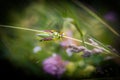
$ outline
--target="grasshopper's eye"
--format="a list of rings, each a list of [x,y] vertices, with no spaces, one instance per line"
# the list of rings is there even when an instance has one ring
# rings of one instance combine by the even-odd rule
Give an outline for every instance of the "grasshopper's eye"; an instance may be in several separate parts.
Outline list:
[[[61,32],[63,33],[60,33],[61,37],[65,36],[65,33]]]

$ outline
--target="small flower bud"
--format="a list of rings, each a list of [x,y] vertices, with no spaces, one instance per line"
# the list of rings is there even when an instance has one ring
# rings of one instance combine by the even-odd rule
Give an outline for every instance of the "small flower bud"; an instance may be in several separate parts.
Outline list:
[[[93,39],[90,38],[89,40],[92,45],[98,46],[98,42],[97,44]]]
[[[67,48],[66,51],[68,55],[68,56],[72,56],[73,53],[70,48]]]
[[[92,51],[87,49],[82,52],[85,53],[81,56],[86,57],[90,57],[92,55]]]
[[[73,44],[71,45],[69,45],[67,49],[66,50],[66,51],[68,55],[68,56],[72,56],[73,53],[78,53],[86,49],[84,46],[77,46]]]
[[[42,50],[43,49],[39,46],[35,46],[33,49],[33,52],[36,53]]]
[[[86,49],[84,46],[79,46],[78,49],[80,51],[82,51]]]
[[[102,53],[104,51],[102,49],[98,48],[94,48],[92,51],[92,53]]]

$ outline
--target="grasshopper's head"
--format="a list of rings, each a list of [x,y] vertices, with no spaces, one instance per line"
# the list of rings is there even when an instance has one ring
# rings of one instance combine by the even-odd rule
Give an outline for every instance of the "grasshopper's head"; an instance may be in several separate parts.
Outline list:
[[[61,31],[60,33],[56,31],[54,32],[53,33],[53,38],[56,39],[61,39],[64,35],[63,31],[62,33]]]
[[[61,39],[64,35],[65,37],[65,33],[61,32],[60,33],[60,34]]]

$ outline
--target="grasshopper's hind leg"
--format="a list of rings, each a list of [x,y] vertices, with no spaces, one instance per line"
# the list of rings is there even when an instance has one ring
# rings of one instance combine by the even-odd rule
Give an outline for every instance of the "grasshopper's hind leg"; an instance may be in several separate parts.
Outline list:
[[[44,38],[39,40],[40,42],[45,41],[52,41],[54,39],[52,38]]]

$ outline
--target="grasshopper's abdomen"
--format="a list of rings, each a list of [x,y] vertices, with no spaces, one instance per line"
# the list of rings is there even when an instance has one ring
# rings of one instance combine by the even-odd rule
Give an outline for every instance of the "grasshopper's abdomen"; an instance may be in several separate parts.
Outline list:
[[[48,37],[52,37],[52,33],[50,32],[43,32],[36,35],[43,38]]]

